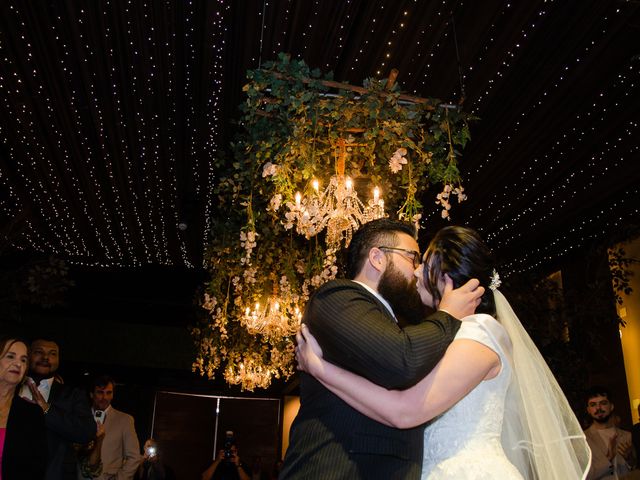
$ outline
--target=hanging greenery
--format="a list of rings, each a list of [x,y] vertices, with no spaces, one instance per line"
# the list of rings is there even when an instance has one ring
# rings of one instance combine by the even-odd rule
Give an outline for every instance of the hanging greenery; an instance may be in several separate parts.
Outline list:
[[[325,184],[336,171],[336,145],[346,145],[347,155],[344,171],[359,187],[377,185],[383,193],[387,215],[418,223],[423,206],[420,201],[431,184],[441,184],[441,191],[434,198],[442,207],[444,218],[448,217],[453,195],[460,201],[465,199],[458,169],[458,158],[469,138],[468,115],[456,107],[444,105],[439,100],[408,97],[386,80],[368,79],[361,88],[340,84],[308,67],[304,62],[281,54],[278,61],[248,72],[238,139],[231,145],[232,159],[216,159],[214,167],[219,176],[215,191],[219,207],[211,221],[212,235],[206,258],[211,274],[201,305],[209,314],[192,332],[198,351],[193,370],[212,378],[221,367],[228,383],[241,385],[243,389],[266,388],[273,378],[288,377],[293,373],[294,359],[292,338],[307,300],[314,289],[338,274],[335,248],[327,249],[324,232],[307,239],[295,232],[292,213],[296,192],[310,193],[313,178]],[[259,328],[254,325],[276,317],[286,320],[280,328]]]

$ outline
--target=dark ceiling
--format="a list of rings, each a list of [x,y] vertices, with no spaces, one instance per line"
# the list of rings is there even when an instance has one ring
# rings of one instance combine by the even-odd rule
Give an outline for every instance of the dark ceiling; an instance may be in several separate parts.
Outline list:
[[[391,68],[398,68],[400,88],[412,94],[457,103],[480,119],[472,125],[472,139],[459,162],[469,200],[452,210],[453,222],[476,226],[505,261],[506,271],[522,271],[552,260],[640,219],[640,2],[595,0],[533,1],[320,0],[86,1],[0,2],[0,215],[4,253],[16,249],[52,254],[93,271],[169,266],[182,272],[202,268],[209,216],[217,212],[211,190],[217,179],[210,159],[223,151],[232,136],[246,72],[286,51],[323,71],[334,71],[334,79],[360,85],[366,77],[386,77]],[[443,224],[432,197],[438,192],[427,192],[424,227],[431,232]]]

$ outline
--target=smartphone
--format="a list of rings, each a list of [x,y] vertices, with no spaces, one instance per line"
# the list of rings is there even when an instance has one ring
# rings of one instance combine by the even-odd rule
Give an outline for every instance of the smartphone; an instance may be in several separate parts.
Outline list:
[[[94,416],[96,423],[101,424],[105,423],[104,422],[104,412],[101,410],[96,410],[94,414]]]

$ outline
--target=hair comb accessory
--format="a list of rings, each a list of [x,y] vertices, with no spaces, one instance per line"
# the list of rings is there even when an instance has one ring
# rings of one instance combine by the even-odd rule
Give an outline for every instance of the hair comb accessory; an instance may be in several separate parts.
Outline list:
[[[499,275],[495,269],[493,269],[493,270],[489,287],[492,291],[495,291],[501,284],[500,276]]]

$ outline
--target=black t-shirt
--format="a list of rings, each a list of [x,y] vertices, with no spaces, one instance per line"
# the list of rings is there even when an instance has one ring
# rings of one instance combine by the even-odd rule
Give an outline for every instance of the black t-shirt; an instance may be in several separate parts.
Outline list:
[[[238,472],[238,468],[242,468],[249,476],[248,470],[241,464],[237,467],[235,463],[227,461],[222,461],[218,466],[215,471],[212,477],[212,480],[239,480],[240,477]]]

